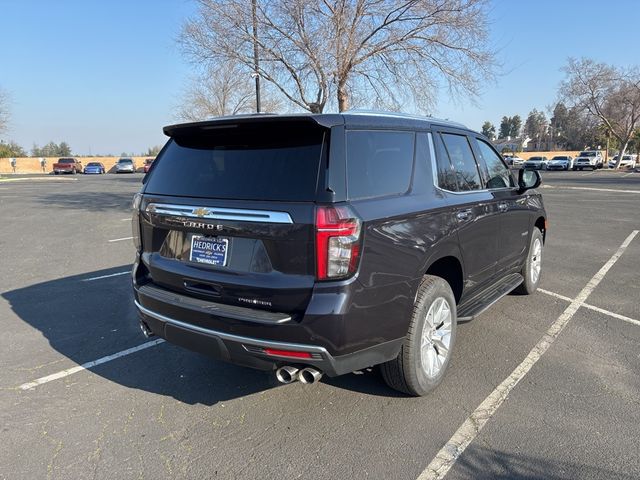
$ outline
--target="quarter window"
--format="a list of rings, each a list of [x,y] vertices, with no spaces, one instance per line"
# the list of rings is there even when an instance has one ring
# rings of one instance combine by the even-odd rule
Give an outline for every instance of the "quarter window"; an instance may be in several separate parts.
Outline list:
[[[459,191],[467,191],[480,190],[482,186],[478,168],[469,143],[466,136],[462,135],[443,133],[442,137],[452,165],[455,169],[458,188]]]
[[[508,169],[498,155],[487,143],[480,139],[476,139],[478,150],[486,166],[488,175],[487,188],[493,189],[496,188],[506,188],[514,186],[513,179]]]
[[[413,169],[414,147],[414,132],[368,131],[347,131],[347,166],[348,172],[347,179],[348,195],[350,199],[374,197],[405,193],[409,188]]]

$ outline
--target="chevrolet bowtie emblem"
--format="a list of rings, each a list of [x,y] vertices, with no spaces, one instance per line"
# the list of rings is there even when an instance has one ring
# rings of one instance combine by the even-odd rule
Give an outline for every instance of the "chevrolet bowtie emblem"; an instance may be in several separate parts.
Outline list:
[[[203,217],[208,215],[212,212],[209,209],[200,207],[201,208],[194,209],[191,213],[199,217]]]

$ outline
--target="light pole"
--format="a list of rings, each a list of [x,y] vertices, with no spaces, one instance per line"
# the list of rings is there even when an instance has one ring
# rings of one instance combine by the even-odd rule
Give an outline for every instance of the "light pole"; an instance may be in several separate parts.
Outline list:
[[[261,109],[260,92],[260,79],[259,70],[258,47],[258,43],[257,14],[257,7],[256,0],[252,0],[252,17],[254,57],[254,72],[251,76],[255,78],[256,96],[256,112],[260,113]]]

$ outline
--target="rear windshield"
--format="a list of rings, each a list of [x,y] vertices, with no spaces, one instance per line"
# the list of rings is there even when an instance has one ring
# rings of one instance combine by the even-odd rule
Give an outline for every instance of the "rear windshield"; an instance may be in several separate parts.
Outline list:
[[[568,157],[564,156],[556,156],[551,160],[568,160]]]
[[[86,166],[91,167],[99,167],[102,165],[99,163],[91,162]]]
[[[58,163],[64,164],[67,163],[74,163],[74,159],[70,158],[62,158],[58,160]]]
[[[210,198],[289,201],[315,201],[324,134],[322,129],[308,125],[275,123],[206,131],[194,135],[173,138],[156,161],[144,193]]]
[[[119,162],[117,163],[122,164],[131,164],[134,162],[130,159],[121,159],[117,161]]]

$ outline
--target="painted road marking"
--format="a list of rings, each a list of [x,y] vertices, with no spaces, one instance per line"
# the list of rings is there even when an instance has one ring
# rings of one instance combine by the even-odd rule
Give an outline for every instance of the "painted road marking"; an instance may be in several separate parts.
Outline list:
[[[589,187],[579,187],[563,186],[559,186],[543,185],[542,187],[549,189],[561,189],[580,190],[595,191],[606,192],[627,193],[640,194],[640,190],[634,190],[612,189],[601,188]]]
[[[122,221],[132,221],[132,218],[125,218],[123,219],[119,219]]]
[[[86,282],[98,280],[113,277],[129,274],[132,272],[128,271],[123,271],[125,272],[120,272],[112,274],[95,277],[93,277],[81,280],[81,281]]]
[[[640,320],[638,320],[615,313],[587,303],[583,303],[582,307],[595,311],[602,314],[607,315],[620,320],[633,324],[640,326]],[[538,291],[547,295],[552,296],[570,303],[572,299],[563,295],[558,294],[544,289],[538,288]]]
[[[116,239],[108,240],[109,243],[117,242],[121,241],[130,240],[134,238],[135,237],[131,236],[129,237],[125,237]]]
[[[611,267],[615,264],[639,231],[634,230],[602,268],[594,275],[580,292],[572,301],[525,358],[502,383],[495,388],[458,429],[419,476],[417,480],[433,480],[443,478],[505,400],[511,391],[525,376],[550,347],[574,315],[602,280]]]
[[[21,385],[18,388],[22,390],[29,390],[46,383],[63,378],[82,371],[90,369],[94,367],[148,348],[156,346],[165,342],[164,338],[151,341],[99,359],[49,375]]]

